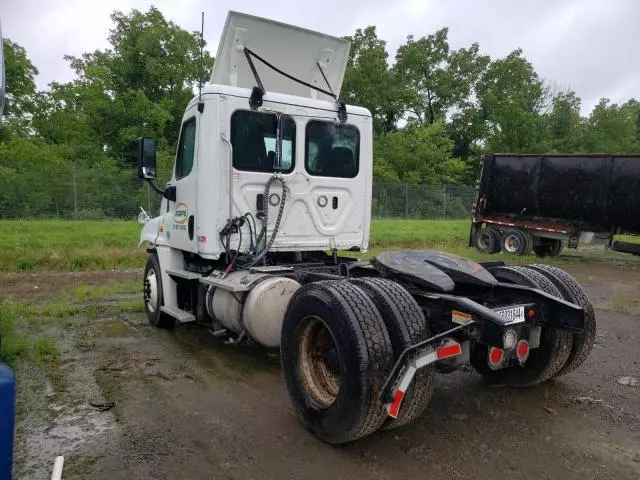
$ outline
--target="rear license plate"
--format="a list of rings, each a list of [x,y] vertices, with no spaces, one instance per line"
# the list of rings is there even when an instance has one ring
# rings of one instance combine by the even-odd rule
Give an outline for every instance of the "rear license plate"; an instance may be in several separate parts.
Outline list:
[[[503,308],[494,310],[495,313],[501,316],[506,319],[510,323],[520,323],[525,321],[524,305],[519,307]]]

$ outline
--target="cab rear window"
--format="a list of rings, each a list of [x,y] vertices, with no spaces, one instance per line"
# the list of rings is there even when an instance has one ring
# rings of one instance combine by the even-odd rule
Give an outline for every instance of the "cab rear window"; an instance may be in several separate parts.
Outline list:
[[[231,116],[231,142],[233,146],[233,167],[238,170],[261,172],[271,172],[275,171],[277,119],[275,114],[238,110]],[[288,173],[293,170],[295,163],[295,123],[292,118],[284,116],[282,123],[283,127],[282,138],[281,172]]]
[[[359,151],[360,137],[358,129],[354,125],[312,120],[308,122],[306,128],[305,168],[310,175],[349,178],[357,176],[359,169]]]

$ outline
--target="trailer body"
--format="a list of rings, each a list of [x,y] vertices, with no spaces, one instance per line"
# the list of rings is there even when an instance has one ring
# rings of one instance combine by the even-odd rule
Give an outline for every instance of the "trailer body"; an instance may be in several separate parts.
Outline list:
[[[610,244],[613,236],[617,234],[640,234],[640,155],[552,154],[492,154],[483,157],[477,197],[473,210],[472,229],[472,240],[479,240],[477,234],[483,226],[499,231],[499,238],[504,251],[505,234],[517,230],[527,235],[532,247],[542,244],[546,240],[561,241],[573,249],[581,242]]]

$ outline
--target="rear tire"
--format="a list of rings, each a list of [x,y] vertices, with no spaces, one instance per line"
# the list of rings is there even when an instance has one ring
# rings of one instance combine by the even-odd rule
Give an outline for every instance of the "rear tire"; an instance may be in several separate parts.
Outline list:
[[[156,327],[165,329],[172,328],[175,324],[175,319],[162,312],[160,308],[164,305],[163,300],[163,290],[160,265],[156,254],[152,253],[149,257],[144,271],[143,296],[144,294],[145,310],[150,324]]]
[[[290,398],[305,427],[318,437],[331,444],[340,444],[356,440],[372,433],[381,427],[388,415],[380,398],[381,388],[393,365],[393,353],[390,340],[383,321],[373,302],[362,289],[346,281],[322,281],[304,285],[295,292],[290,301],[284,319],[281,338],[281,352],[283,372]]]
[[[564,299],[583,308],[585,316],[584,333],[573,333],[573,345],[568,359],[566,363],[557,375],[564,375],[576,369],[583,364],[592,350],[595,340],[597,327],[594,309],[581,285],[567,272],[555,266],[543,264],[533,264],[526,267],[542,273],[553,282],[561,293]]]
[[[500,247],[503,252],[509,254],[518,255],[518,256],[526,254],[530,249],[530,244],[525,233],[516,229],[510,229],[504,231],[501,237]]]
[[[531,350],[530,354],[523,366],[517,365],[498,370],[491,370],[487,362],[488,346],[480,344],[475,344],[471,354],[471,363],[475,370],[492,383],[503,383],[517,387],[528,387],[540,384],[554,377],[566,363],[572,348],[572,338],[570,333],[549,327],[542,327],[540,346]],[[489,270],[495,278],[502,282],[538,288],[550,294],[561,297],[562,295],[552,282],[540,273],[520,266],[499,266]]]
[[[495,229],[488,227],[483,227],[475,233],[474,244],[477,250],[486,254],[492,254],[500,251],[500,240],[499,233]]]
[[[351,283],[355,284],[362,288],[373,301],[384,321],[394,353],[394,361],[408,347],[421,341],[428,339],[430,335],[426,320],[420,306],[404,287],[397,283],[386,279],[374,278],[351,279]],[[406,425],[422,415],[426,408],[433,392],[435,377],[435,369],[433,364],[418,370],[409,388],[406,393],[397,418],[388,417],[381,429],[388,430]]]

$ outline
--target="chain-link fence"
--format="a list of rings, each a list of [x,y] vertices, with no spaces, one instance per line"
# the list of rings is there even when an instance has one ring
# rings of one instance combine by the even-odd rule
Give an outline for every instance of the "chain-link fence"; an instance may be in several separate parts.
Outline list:
[[[138,216],[140,206],[157,215],[161,198],[147,183],[135,178],[135,171],[123,170],[115,166],[111,168],[103,166],[89,169],[80,167],[48,168],[41,172],[3,171],[0,165],[0,218],[50,218],[87,219],[129,219]],[[372,214],[374,218],[457,219],[469,218],[475,195],[474,187],[457,185],[391,184],[373,183]]]
[[[373,183],[372,214],[374,218],[402,218],[425,219],[464,219],[470,217],[473,203],[475,199],[476,191],[473,187],[462,185],[403,184],[405,183],[389,184]]]

